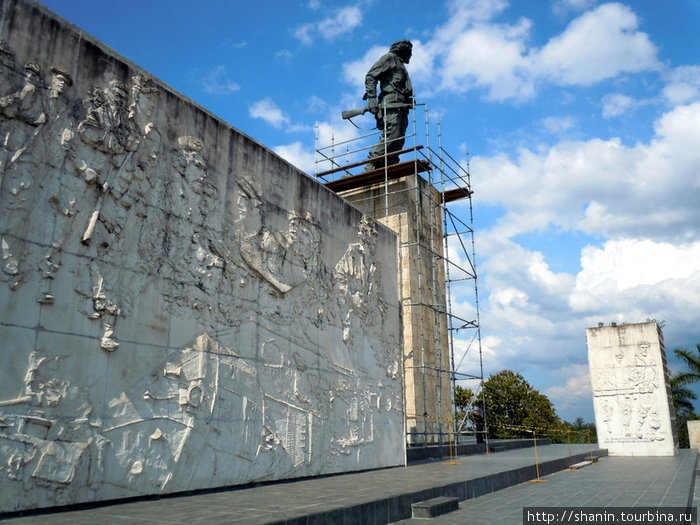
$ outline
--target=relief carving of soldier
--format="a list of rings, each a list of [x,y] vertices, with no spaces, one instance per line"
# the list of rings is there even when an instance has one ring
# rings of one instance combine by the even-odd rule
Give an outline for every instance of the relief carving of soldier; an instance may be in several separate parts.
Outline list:
[[[89,94],[89,107],[86,118],[78,127],[78,133],[85,142],[106,153],[113,155],[133,151],[137,131],[133,122],[129,117],[127,102],[128,102],[128,90],[123,83],[115,79],[109,82],[108,88],[93,88]]]
[[[353,333],[362,330],[361,326],[368,326],[380,323],[384,315],[380,274],[376,259],[376,248],[378,233],[376,223],[370,219],[363,216],[358,225],[358,235],[360,242],[350,244],[345,253],[335,266],[334,277],[337,295],[343,314],[343,342],[350,343],[353,339]]]
[[[34,62],[30,62],[24,65],[24,85],[17,91],[0,97],[0,116],[4,122],[2,128],[4,134],[0,156],[0,207],[2,218],[1,229],[16,236],[29,233],[27,229],[27,223],[36,200],[36,185],[40,170],[37,167],[41,159],[37,159],[33,152],[39,142],[37,138],[47,120],[45,94],[42,84],[39,65]],[[12,289],[19,287],[27,278],[26,252],[28,248],[25,243],[22,247],[13,238],[2,237],[2,264],[3,280],[7,281]]]
[[[0,116],[14,122],[8,123],[2,143],[3,153],[1,159],[0,174],[7,172],[9,168],[24,156],[24,161],[27,157],[24,152],[33,147],[41,126],[47,122],[45,91],[42,87],[42,82],[39,65],[33,61],[24,65],[24,84],[20,90],[0,97]],[[31,183],[26,173],[15,181],[4,181],[3,184],[8,190],[16,195],[26,189]]]

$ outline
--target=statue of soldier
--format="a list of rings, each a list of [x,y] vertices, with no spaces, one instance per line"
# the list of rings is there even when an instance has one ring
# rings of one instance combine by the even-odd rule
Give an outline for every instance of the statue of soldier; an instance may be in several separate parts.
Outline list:
[[[383,130],[379,141],[369,153],[368,159],[377,159],[367,165],[366,170],[381,168],[385,165],[383,156],[387,154],[386,165],[398,163],[399,156],[390,154],[402,150],[408,125],[408,116],[410,109],[413,105],[413,91],[410,79],[405,64],[408,64],[412,55],[412,43],[407,40],[400,40],[392,44],[389,52],[381,57],[371,68],[366,76],[365,83],[366,91],[363,99],[368,100],[368,109],[375,117],[378,129]],[[377,99],[377,83],[381,88]]]

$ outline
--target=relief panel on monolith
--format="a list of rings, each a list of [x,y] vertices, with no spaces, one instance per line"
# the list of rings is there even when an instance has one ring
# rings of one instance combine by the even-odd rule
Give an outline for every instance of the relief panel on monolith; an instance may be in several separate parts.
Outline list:
[[[627,324],[590,328],[586,330],[589,364],[599,446],[608,449],[611,455],[645,456],[665,456],[677,454],[678,446],[662,334],[655,321],[637,324]]]

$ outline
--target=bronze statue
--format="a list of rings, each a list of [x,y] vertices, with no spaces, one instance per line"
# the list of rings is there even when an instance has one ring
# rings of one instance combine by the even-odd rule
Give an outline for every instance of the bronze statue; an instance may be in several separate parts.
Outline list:
[[[412,53],[412,43],[407,40],[400,40],[392,44],[389,52],[381,57],[370,69],[366,76],[365,83],[366,91],[363,99],[369,101],[365,110],[371,112],[375,117],[378,129],[382,130],[382,134],[378,142],[369,153],[368,157],[370,161],[365,169],[369,170],[384,167],[386,158],[386,165],[396,164],[399,160],[399,155],[392,154],[402,149],[408,124],[408,116],[410,109],[413,105],[413,91],[408,72],[405,65],[409,63]],[[377,84],[380,88],[377,96]]]

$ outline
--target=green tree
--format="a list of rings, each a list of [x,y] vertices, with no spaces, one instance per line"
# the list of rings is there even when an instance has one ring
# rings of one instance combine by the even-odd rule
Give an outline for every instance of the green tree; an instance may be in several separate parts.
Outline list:
[[[493,438],[508,438],[531,437],[533,429],[540,436],[561,430],[561,424],[549,399],[529,384],[522,375],[513,372],[509,370],[504,370],[491,376],[484,384],[484,392],[486,420],[489,436]]]
[[[573,422],[563,422],[563,429],[567,433],[561,437],[561,442],[578,443],[597,443],[597,435],[595,423],[586,423],[583,418],[579,417]]]
[[[465,413],[469,412],[473,403],[475,400],[475,395],[473,391],[469,389],[456,385],[455,390],[454,396],[454,400],[455,406],[459,414],[463,415]]]
[[[685,366],[685,370],[671,377],[670,383],[675,414],[680,448],[689,448],[689,440],[687,428],[687,421],[699,418],[694,411],[693,401],[697,399],[696,395],[688,386],[700,382],[700,343],[697,343],[695,352],[682,348],[674,349],[674,353],[681,361]]]
[[[473,406],[476,401],[476,395],[472,390],[456,385],[454,394],[455,414],[456,424],[460,431],[471,428],[472,421],[468,416],[473,410]]]

